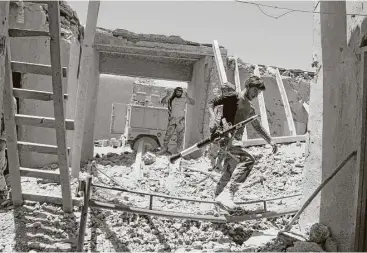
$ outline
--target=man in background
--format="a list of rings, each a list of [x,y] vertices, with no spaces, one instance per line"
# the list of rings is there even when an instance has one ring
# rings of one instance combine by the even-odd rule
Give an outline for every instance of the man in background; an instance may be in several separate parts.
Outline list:
[[[167,104],[169,116],[168,121],[167,131],[166,132],[162,149],[157,155],[161,155],[168,152],[168,145],[175,130],[176,132],[177,138],[176,142],[177,146],[177,152],[180,152],[183,148],[183,144],[185,129],[185,111],[187,103],[194,105],[195,103],[194,99],[190,98],[187,94],[181,87],[176,87],[172,93],[169,97],[167,96],[160,101],[164,104]]]

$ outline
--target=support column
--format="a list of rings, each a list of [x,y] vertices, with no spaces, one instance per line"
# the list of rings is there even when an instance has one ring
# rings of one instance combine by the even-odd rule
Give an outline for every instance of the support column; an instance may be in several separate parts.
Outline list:
[[[359,73],[360,61],[354,52],[355,41],[348,46],[347,35],[346,1],[319,1],[319,12],[324,13],[339,13],[336,15],[320,14],[322,59],[318,59],[322,68],[318,74],[317,85],[311,85],[310,116],[310,132],[309,153],[307,157],[305,167],[309,170],[305,172],[306,182],[305,189],[306,193],[304,197],[308,197],[310,192],[314,191],[318,184],[332,173],[345,157],[358,148],[361,136],[361,123],[360,118],[362,105],[361,100],[361,83]],[[358,174],[356,168],[356,158],[352,158],[336,176],[325,187],[320,194],[319,199],[313,202],[308,210],[308,220],[325,224],[331,229],[332,236],[338,241],[339,251],[353,251],[354,247],[356,220],[357,184]],[[317,123],[322,130],[321,137],[315,132]],[[322,111],[317,111],[315,103],[322,105]],[[359,31],[351,31],[357,33],[350,36],[352,38],[359,36]],[[322,87],[322,95],[317,91],[318,87]],[[322,150],[316,149],[320,145]],[[313,122],[317,119],[322,122]],[[317,114],[322,115],[321,119]]]
[[[309,197],[322,181],[322,151],[323,111],[323,64],[321,38],[320,13],[315,13],[313,20],[314,33],[313,50],[313,62],[316,69],[316,74],[310,85],[309,117],[308,120],[308,137],[305,154],[306,154],[304,170],[303,189],[303,197],[302,202],[306,201]],[[310,204],[308,208],[301,214],[300,219],[301,230],[305,233],[313,224],[319,222],[320,214],[320,193]],[[317,6],[314,11],[316,12],[320,12],[320,6],[316,0]]]
[[[204,58],[198,61],[194,64],[192,77],[192,81],[188,85],[188,95],[195,100],[195,106],[187,105],[186,121],[185,144],[185,148],[190,146],[203,139],[204,137],[203,131],[204,119],[206,111],[206,101],[209,83],[206,73],[206,68],[208,57],[204,57]],[[199,150],[191,155],[192,158],[197,158],[202,154]]]
[[[94,148],[94,132],[95,124],[98,124],[98,122],[95,122],[96,111],[99,86],[100,73],[99,70],[99,53],[95,50],[93,50],[93,60],[90,64],[90,74],[89,78],[87,99],[86,106],[84,132],[83,140],[81,157],[81,161],[85,161],[89,159],[93,158]]]

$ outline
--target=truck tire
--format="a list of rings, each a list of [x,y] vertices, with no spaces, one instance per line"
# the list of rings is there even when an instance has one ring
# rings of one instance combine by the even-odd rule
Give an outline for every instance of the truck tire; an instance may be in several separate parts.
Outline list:
[[[134,141],[133,145],[132,143],[132,148],[136,153],[138,149],[138,147],[141,141],[145,141],[144,142],[146,146],[148,151],[152,151],[157,149],[159,146],[159,145],[156,140],[152,137],[147,136],[143,136]]]

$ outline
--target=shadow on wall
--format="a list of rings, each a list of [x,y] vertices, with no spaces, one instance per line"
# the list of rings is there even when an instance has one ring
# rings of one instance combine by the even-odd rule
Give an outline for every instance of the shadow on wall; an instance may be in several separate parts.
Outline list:
[[[98,96],[98,101],[96,113],[96,117],[94,135],[94,140],[102,139],[119,138],[121,134],[110,134],[110,129],[112,108],[112,104],[117,103],[128,104],[130,100],[133,93],[133,85],[136,78],[112,75],[100,74],[100,80]]]

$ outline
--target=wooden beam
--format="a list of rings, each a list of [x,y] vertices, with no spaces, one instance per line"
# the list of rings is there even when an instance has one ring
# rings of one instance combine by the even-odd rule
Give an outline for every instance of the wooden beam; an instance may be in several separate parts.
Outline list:
[[[58,147],[54,145],[43,144],[26,142],[18,141],[18,145],[19,152],[35,152],[40,153],[57,155],[58,153],[57,154]],[[68,148],[68,153],[70,150],[70,148]]]
[[[14,119],[14,99],[12,94],[13,84],[12,80],[11,57],[10,42],[8,36],[8,31],[9,25],[8,21],[9,13],[9,1],[0,2],[0,68],[0,80],[1,98],[0,100],[2,108],[1,112],[4,112],[4,116],[6,136],[6,141],[8,153],[8,159],[10,180],[12,191],[12,199],[14,207],[22,204],[22,191],[20,173],[20,168],[17,144],[17,138],[16,127]]]
[[[63,201],[63,198],[58,196],[50,195],[46,195],[36,194],[24,192],[22,195],[23,196],[23,200],[38,202],[42,203],[44,202],[53,204],[58,205],[62,205]],[[82,199],[74,198],[72,200],[72,205],[74,206],[78,206],[78,207],[83,205],[83,203]]]
[[[269,127],[267,113],[265,104],[264,95],[262,91],[258,96],[258,100],[260,112],[261,122],[262,125],[269,134],[270,136],[270,129]],[[260,77],[260,73],[258,65],[255,65],[254,75]]]
[[[82,207],[81,217],[79,227],[78,237],[77,248],[77,252],[83,252],[84,245],[85,233],[87,222],[88,216],[89,202],[91,195],[91,187],[92,177],[88,176],[84,182],[84,192],[83,196],[84,200],[84,204]]]
[[[52,71],[52,80],[54,109],[56,137],[57,145],[58,162],[60,173],[60,181],[62,193],[63,205],[63,211],[69,213],[73,211],[72,199],[71,192],[69,172],[68,153],[67,149],[66,136],[65,122],[64,101],[63,96],[64,96],[62,80],[61,50],[60,19],[60,10],[59,1],[52,1],[48,3],[48,16],[50,36],[51,37],[50,44],[50,48]]]
[[[50,33],[46,31],[26,30],[28,29],[9,29],[9,37],[45,37],[49,37],[50,35]]]
[[[236,55],[235,60],[235,68],[234,77],[236,89],[236,92],[240,92],[241,91],[241,87],[239,71],[237,57]],[[243,133],[242,140],[245,141],[248,139],[247,126],[245,126],[244,129]]]
[[[276,137],[272,137],[273,141],[278,144],[287,143],[298,142],[305,142],[307,134],[303,135],[289,136]],[[266,145],[267,143],[264,139],[260,138],[256,139],[253,139],[247,140],[244,144],[245,147],[252,146],[262,145]]]
[[[213,41],[213,46],[214,56],[218,72],[219,78],[222,87],[225,83],[227,83],[228,82],[227,77],[224,66],[221,53],[220,53],[218,41],[216,40]]]
[[[284,86],[283,82],[278,69],[276,69],[276,79],[277,83],[280,93],[284,107],[287,120],[288,124],[288,128],[291,136],[296,136],[297,134],[295,126],[293,119],[292,113],[290,107],[287,96]]]
[[[76,112],[75,117],[75,128],[73,140],[73,144],[72,167],[72,177],[77,178],[79,177],[81,157],[82,147],[84,132],[84,128],[87,100],[89,77],[91,76],[92,72],[89,66],[90,62],[95,59],[93,59],[94,52],[93,45],[95,39],[95,35],[98,16],[100,4],[100,1],[89,1],[85,32],[84,37],[82,48],[80,64],[80,72],[78,88],[77,93]]]
[[[143,139],[141,140],[140,140],[138,145],[136,158],[133,166],[133,170],[132,174],[134,178],[133,179],[133,180],[137,180],[140,179],[141,175],[142,162],[142,158],[144,151],[145,146],[144,143]]]
[[[57,172],[51,171],[47,171],[38,169],[20,168],[20,175],[23,177],[28,177],[46,179],[51,180],[55,182],[59,182],[60,180],[60,174]]]
[[[40,64],[32,63],[28,63],[16,61],[12,61],[11,64],[12,70],[13,72],[28,73],[36,74],[41,75],[51,76],[52,74],[51,66],[49,65]],[[63,77],[67,77],[67,68],[63,66],[62,71]]]
[[[46,117],[34,116],[30,115],[16,114],[15,117],[15,123],[18,125],[27,125],[39,127],[51,128],[55,128],[55,119],[50,117]],[[65,121],[65,125],[67,130],[73,130],[74,128],[74,120],[66,119]]]
[[[50,92],[35,90],[23,89],[17,88],[13,88],[13,95],[16,97],[26,99],[30,99],[44,101],[52,101],[53,99],[53,94],[54,93]],[[68,99],[68,95],[66,94],[64,94],[64,99],[66,100]]]
[[[160,217],[164,217],[172,219],[181,219],[194,220],[211,222],[222,223],[226,223],[227,219],[224,217],[219,217],[208,215],[200,215],[185,213],[172,212],[153,210],[142,208],[131,207],[126,205],[118,204],[114,204],[106,203],[94,200],[90,200],[89,204],[90,207],[120,211],[139,214],[142,215],[147,215]]]

